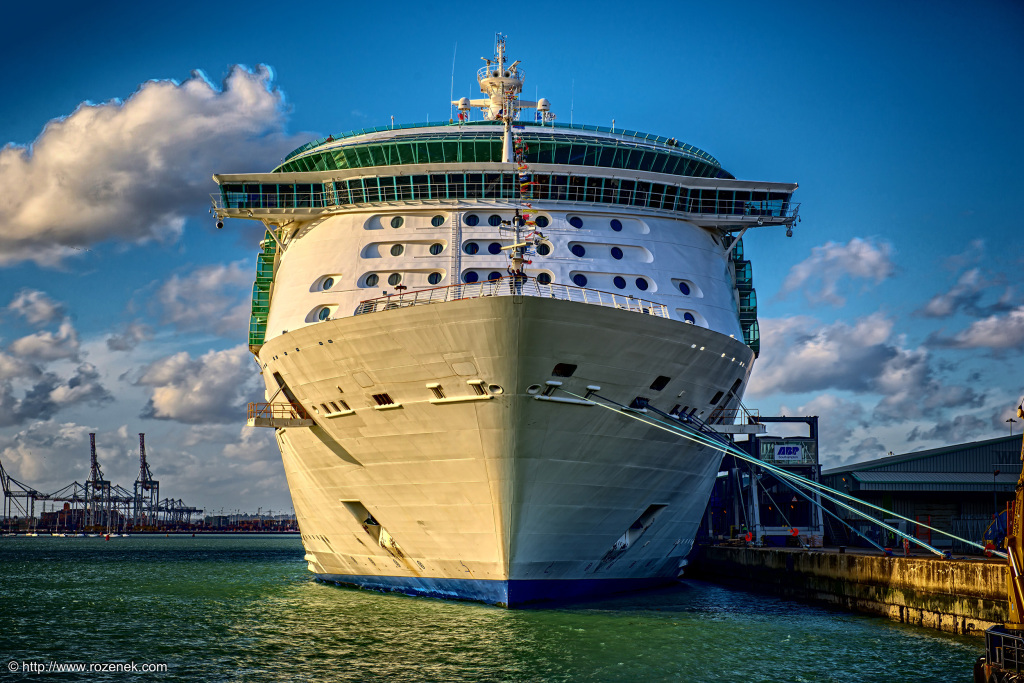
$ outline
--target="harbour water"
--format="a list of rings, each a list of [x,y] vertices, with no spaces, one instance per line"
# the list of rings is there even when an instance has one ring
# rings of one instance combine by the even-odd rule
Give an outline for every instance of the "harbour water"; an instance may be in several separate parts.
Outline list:
[[[982,652],[983,640],[938,633],[877,618],[831,611],[700,582],[684,582],[673,588],[597,601],[513,611],[487,606],[364,592],[315,582],[306,570],[301,543],[295,536],[134,537],[126,538],[0,538],[0,652],[5,679],[74,680],[79,676],[25,673],[28,663],[104,663],[167,664],[166,673],[93,673],[81,677],[88,680],[325,681],[828,681],[970,681],[973,661]]]

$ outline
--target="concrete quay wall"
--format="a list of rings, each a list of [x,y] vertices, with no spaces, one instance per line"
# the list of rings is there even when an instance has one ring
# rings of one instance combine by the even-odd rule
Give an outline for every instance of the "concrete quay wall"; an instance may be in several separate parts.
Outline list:
[[[960,634],[982,635],[988,627],[1005,621],[1008,615],[1007,590],[1007,565],[1003,562],[894,557],[856,553],[838,553],[835,549],[805,551],[796,549],[708,546],[700,549],[687,575],[714,582],[721,582],[753,590],[767,591],[786,597],[827,604],[854,611],[886,616],[893,620]]]

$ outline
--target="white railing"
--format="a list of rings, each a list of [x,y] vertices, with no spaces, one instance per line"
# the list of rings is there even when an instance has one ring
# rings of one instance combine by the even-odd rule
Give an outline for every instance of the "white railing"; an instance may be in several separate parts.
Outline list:
[[[361,301],[354,315],[358,315],[419,305],[494,296],[524,296],[555,299],[601,306],[661,317],[670,318],[666,305],[632,297],[586,288],[553,283],[542,284],[532,277],[511,277],[405,292]]]

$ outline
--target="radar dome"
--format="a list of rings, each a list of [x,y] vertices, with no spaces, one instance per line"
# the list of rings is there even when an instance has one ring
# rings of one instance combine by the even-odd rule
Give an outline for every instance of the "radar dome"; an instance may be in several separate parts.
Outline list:
[[[543,111],[545,112],[550,111],[550,102],[545,98],[541,98],[537,103],[536,109],[539,111]]]

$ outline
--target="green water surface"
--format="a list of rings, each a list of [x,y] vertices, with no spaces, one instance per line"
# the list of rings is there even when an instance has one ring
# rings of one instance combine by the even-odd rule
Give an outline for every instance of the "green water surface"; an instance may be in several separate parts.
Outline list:
[[[0,538],[0,677],[6,680],[343,681],[832,681],[971,681],[971,664],[984,648],[982,639],[954,636],[869,617],[827,610],[700,582],[684,582],[674,588],[583,603],[513,611],[481,605],[374,593],[317,583],[306,569],[300,540],[293,536],[136,536],[128,538]],[[10,674],[9,665],[50,661],[166,663],[166,673]]]

